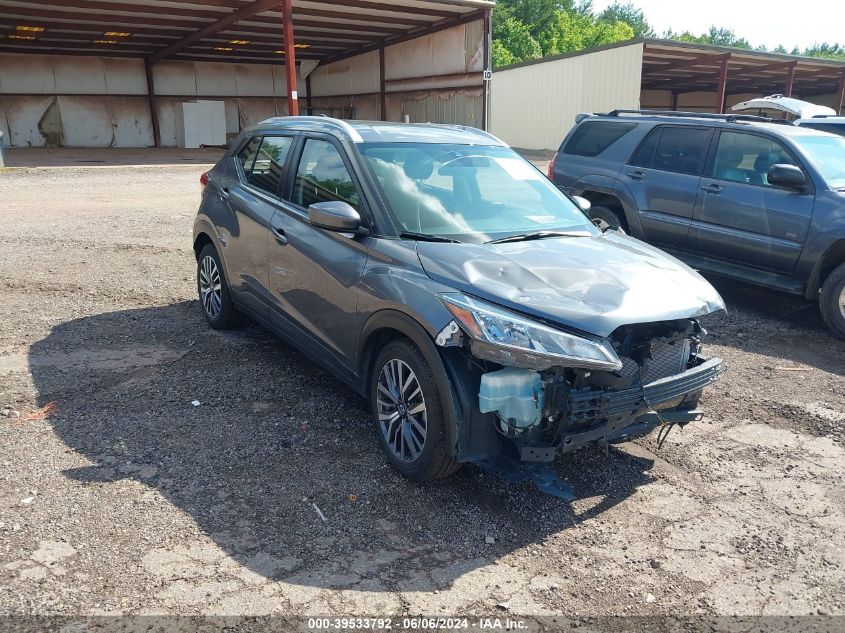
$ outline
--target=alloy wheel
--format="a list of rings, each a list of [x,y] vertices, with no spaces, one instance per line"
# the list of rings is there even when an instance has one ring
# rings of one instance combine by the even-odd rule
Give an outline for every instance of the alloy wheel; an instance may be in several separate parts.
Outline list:
[[[404,462],[413,462],[419,457],[425,445],[428,425],[426,405],[421,386],[414,372],[404,361],[394,358],[385,363],[379,376],[377,392],[377,409],[379,426],[388,446],[395,457]]]
[[[200,295],[201,301],[204,309],[209,318],[216,319],[220,313],[222,308],[222,286],[220,274],[216,263],[213,257],[209,256],[205,256],[200,263],[199,275]]]

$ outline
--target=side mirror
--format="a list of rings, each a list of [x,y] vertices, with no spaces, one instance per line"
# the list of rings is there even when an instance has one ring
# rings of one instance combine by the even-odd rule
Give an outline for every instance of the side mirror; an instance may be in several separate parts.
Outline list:
[[[309,222],[314,226],[330,231],[345,232],[357,232],[360,228],[360,214],[346,202],[338,201],[317,202],[308,207]]]
[[[770,185],[797,190],[802,190],[805,186],[806,182],[804,173],[801,169],[793,165],[787,164],[775,164],[769,170],[767,174],[767,180]]]
[[[572,196],[572,199],[582,211],[587,212],[591,209],[591,202],[585,198],[578,196]]]

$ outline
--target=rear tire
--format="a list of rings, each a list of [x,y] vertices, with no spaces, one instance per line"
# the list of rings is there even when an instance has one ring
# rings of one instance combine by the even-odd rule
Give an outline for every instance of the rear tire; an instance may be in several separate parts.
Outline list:
[[[591,206],[589,213],[590,217],[595,220],[598,220],[603,224],[599,227],[605,230],[609,229],[618,230],[627,234],[627,224],[623,214],[619,211],[607,207],[599,206]]]
[[[836,336],[845,339],[845,262],[833,270],[827,277],[822,286],[819,298],[819,303],[822,316],[826,324]]]
[[[377,435],[391,465],[405,477],[412,480],[423,481],[447,477],[457,471],[461,465],[447,450],[443,398],[438,389],[433,371],[417,348],[406,338],[392,340],[379,352],[370,381],[370,396],[373,422]]]
[[[197,287],[201,311],[207,322],[213,329],[220,330],[232,329],[238,325],[238,316],[231,299],[231,294],[220,257],[213,244],[206,244],[202,249],[197,259]]]

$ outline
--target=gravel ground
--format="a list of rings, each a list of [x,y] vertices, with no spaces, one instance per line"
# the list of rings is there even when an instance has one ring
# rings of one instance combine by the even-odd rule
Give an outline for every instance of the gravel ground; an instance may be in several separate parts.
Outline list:
[[[0,170],[0,407],[15,410],[0,421],[0,614],[505,614],[513,616],[686,615],[845,614],[845,510],[843,438],[845,423],[845,344],[826,333],[815,305],[760,289],[714,280],[729,304],[731,314],[707,317],[708,351],[725,359],[728,372],[703,398],[707,420],[671,434],[661,450],[652,437],[605,451],[586,449],[556,464],[581,497],[570,505],[539,493],[529,485],[507,485],[468,466],[447,481],[421,485],[403,480],[385,465],[363,401],[307,359],[255,325],[224,335],[205,327],[195,297],[191,229],[203,166]]]

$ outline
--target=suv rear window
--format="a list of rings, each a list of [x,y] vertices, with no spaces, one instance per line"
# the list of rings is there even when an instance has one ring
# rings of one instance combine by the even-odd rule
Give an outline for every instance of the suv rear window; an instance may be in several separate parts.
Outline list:
[[[636,127],[637,123],[605,121],[588,121],[583,123],[576,129],[564,147],[563,153],[573,155],[589,157],[597,156],[630,131]]]
[[[817,123],[801,123],[799,127],[805,127],[821,131],[837,134],[841,136],[845,136],[845,122],[841,123],[827,123],[821,122]]]

